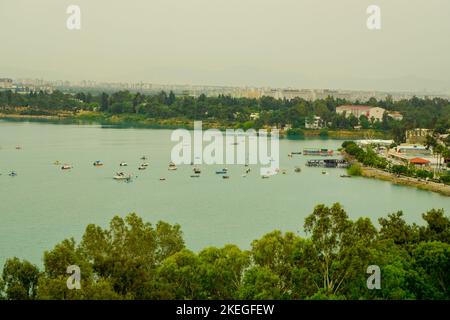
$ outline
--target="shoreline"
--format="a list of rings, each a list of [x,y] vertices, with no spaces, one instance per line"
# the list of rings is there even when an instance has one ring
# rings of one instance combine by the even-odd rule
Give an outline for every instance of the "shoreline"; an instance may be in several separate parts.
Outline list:
[[[193,130],[193,120],[180,118],[161,119],[145,118],[134,115],[111,115],[107,114],[86,112],[87,113],[73,114],[63,113],[55,115],[28,115],[4,113],[0,112],[0,120],[24,122],[28,121],[33,122],[45,122],[57,124],[93,124],[131,128],[166,129],[175,129],[179,128],[184,129]],[[285,131],[280,131],[280,138],[295,140],[300,140],[307,138],[340,139],[363,139],[369,131],[373,132],[373,130],[362,130],[355,131],[347,130],[327,130],[325,135],[323,135],[323,130],[315,129],[302,129],[303,134],[298,136],[289,136]],[[207,120],[203,120],[203,129],[217,129],[224,131],[231,128],[235,129],[239,129],[236,123],[220,123],[216,121]],[[376,138],[385,138],[388,136],[383,132],[375,132]]]
[[[412,177],[402,176],[398,176],[389,172],[377,168],[369,167],[365,166],[354,158],[347,154],[343,151],[341,151],[345,159],[351,163],[356,163],[360,165],[362,171],[361,176],[365,178],[376,179],[390,182],[394,184],[412,187],[427,191],[438,193],[444,196],[450,197],[450,185],[446,185],[442,183],[439,183],[431,181],[420,180],[416,178]]]
[[[379,169],[369,167],[361,166],[362,172],[362,176],[368,178],[376,179],[390,182],[395,184],[413,187],[423,190],[434,192],[445,196],[450,197],[450,186],[444,184],[431,181],[420,180],[416,178],[403,176],[397,176]]]

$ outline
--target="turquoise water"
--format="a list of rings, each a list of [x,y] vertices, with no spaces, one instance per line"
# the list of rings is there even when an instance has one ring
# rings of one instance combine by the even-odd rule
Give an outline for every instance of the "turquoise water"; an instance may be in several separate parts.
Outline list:
[[[69,236],[80,239],[87,224],[91,223],[106,226],[114,215],[123,216],[130,212],[136,212],[147,221],[154,222],[160,220],[181,224],[187,247],[196,251],[207,246],[221,246],[227,243],[234,243],[247,249],[252,241],[275,229],[301,233],[304,219],[318,203],[332,204],[339,201],[353,219],[366,215],[376,224],[378,218],[398,210],[404,210],[408,222],[422,223],[421,214],[431,208],[443,208],[450,214],[450,201],[447,197],[413,188],[393,185],[388,182],[359,178],[344,179],[339,176],[346,171],[339,169],[328,169],[329,175],[321,174],[322,169],[305,167],[305,161],[311,157],[297,156],[290,159],[286,155],[292,151],[300,151],[305,147],[339,148],[341,140],[280,140],[281,168],[287,169],[287,174],[274,176],[269,179],[261,179],[256,164],[246,179],[241,176],[245,168],[241,165],[228,165],[231,178],[226,181],[214,173],[223,166],[202,166],[201,178],[190,178],[192,166],[180,166],[174,173],[167,170],[171,149],[175,143],[170,141],[170,130],[104,128],[94,125],[63,125],[0,121],[0,267],[8,257],[17,256],[41,265],[42,253]],[[112,175],[118,171],[132,172],[139,176],[131,183],[123,183],[112,180]],[[141,155],[149,155],[150,166],[144,171],[137,171]],[[56,160],[74,165],[71,171],[64,171],[52,164]],[[91,164],[99,159],[106,165],[96,168]],[[120,169],[118,165],[124,160],[130,167]],[[302,173],[293,173],[296,165],[302,166]],[[17,170],[18,177],[7,176],[11,170]],[[22,150],[15,150],[18,144]],[[162,176],[167,181],[159,181]]]

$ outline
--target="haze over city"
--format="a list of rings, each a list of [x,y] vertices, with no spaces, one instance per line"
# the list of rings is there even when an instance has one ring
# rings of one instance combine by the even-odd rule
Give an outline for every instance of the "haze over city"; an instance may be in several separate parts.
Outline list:
[[[366,29],[367,8],[374,1],[360,0],[327,1],[297,0],[216,0],[200,0],[108,1],[104,0],[88,1],[17,0],[0,2],[0,35],[2,39],[2,52],[0,62],[0,77],[30,77],[71,81],[88,80],[103,81],[238,86],[257,86],[370,90],[450,92],[450,60],[448,56],[450,43],[444,35],[450,30],[450,2],[441,0],[422,1],[400,0],[394,1],[380,0],[375,2],[381,9],[382,29],[376,31]],[[70,31],[66,28],[67,6],[75,4],[81,8],[81,30]]]

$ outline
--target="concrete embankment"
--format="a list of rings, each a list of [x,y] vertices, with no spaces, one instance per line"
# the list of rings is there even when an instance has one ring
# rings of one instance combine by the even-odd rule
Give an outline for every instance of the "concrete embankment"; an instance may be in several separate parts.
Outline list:
[[[416,178],[409,177],[403,176],[398,176],[378,169],[367,167],[362,167],[362,176],[370,178],[374,178],[382,180],[389,181],[396,184],[409,186],[414,187],[421,189],[439,193],[446,196],[450,196],[450,186],[442,183],[438,183],[430,181],[420,180]]]

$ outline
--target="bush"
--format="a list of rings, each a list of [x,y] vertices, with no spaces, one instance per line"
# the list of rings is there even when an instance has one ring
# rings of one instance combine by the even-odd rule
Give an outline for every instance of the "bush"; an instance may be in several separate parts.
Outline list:
[[[416,172],[416,176],[419,178],[424,179],[428,178],[429,179],[433,178],[433,173],[429,171],[421,169],[418,169]]]
[[[393,165],[392,168],[392,172],[396,174],[407,175],[408,171],[409,171],[407,167],[403,165]]]
[[[352,176],[361,176],[362,174],[362,169],[360,165],[356,163],[353,163],[347,170],[348,174]]]
[[[443,183],[448,184],[450,184],[450,174],[448,173],[445,174],[440,177],[440,181]]]
[[[320,137],[328,137],[328,130],[326,129],[322,129],[320,132]]]
[[[299,128],[294,128],[287,130],[287,134],[288,138],[303,138],[304,136],[304,132]]]

